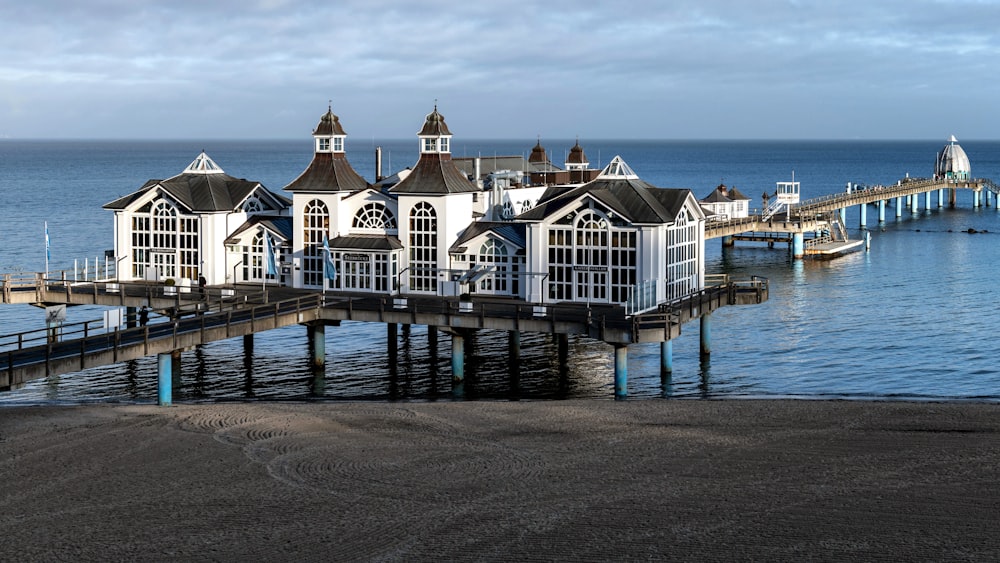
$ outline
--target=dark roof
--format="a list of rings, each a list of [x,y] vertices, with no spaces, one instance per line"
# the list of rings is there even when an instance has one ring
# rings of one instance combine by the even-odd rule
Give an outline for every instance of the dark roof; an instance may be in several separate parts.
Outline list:
[[[225,244],[235,244],[240,236],[248,230],[261,226],[279,235],[282,240],[287,241],[291,241],[293,237],[293,222],[292,217],[288,216],[270,215],[256,214],[250,216],[245,223],[238,228],[226,239]]]
[[[469,225],[460,235],[456,241],[449,250],[451,252],[463,252],[465,248],[464,244],[482,234],[488,232],[493,232],[498,236],[513,243],[521,249],[524,249],[526,245],[526,223],[477,221]]]
[[[700,201],[704,203],[728,203],[732,201],[727,195],[723,195],[721,186],[713,189],[711,193]]]
[[[403,248],[398,238],[390,235],[352,235],[348,236],[341,236],[335,237],[328,242],[331,249],[366,250],[397,250]]]
[[[540,143],[540,139],[533,148],[528,160],[529,162],[534,163],[544,163],[548,162],[548,157],[544,148]]]
[[[438,112],[436,104],[433,111],[433,112],[426,116],[424,125],[418,135],[422,136],[433,135],[431,136],[444,135],[452,135],[445,122],[443,115]]]
[[[347,135],[339,121],[339,117],[332,113],[332,108],[328,108],[328,112],[322,116],[320,121],[313,133],[314,136]]]
[[[578,140],[575,145],[571,149],[566,161],[566,163],[577,164],[583,164],[588,162],[583,149],[579,144]]]
[[[106,204],[102,207],[109,209],[123,209],[154,187],[159,186],[179,203],[194,212],[206,212],[229,211],[235,209],[252,193],[259,188],[278,201],[288,202],[286,199],[266,189],[258,182],[235,178],[224,173],[220,174],[184,173],[166,180],[148,180],[139,191]]]
[[[450,154],[423,153],[413,170],[406,178],[390,189],[390,193],[401,194],[442,194],[476,192],[480,191],[456,166],[451,160]]]
[[[517,220],[540,221],[557,212],[578,198],[589,195],[620,215],[624,219],[632,223],[643,224],[659,224],[673,222],[678,214],[690,190],[658,188],[638,178],[619,178],[603,179],[599,178],[590,183],[558,193],[548,189],[539,204],[532,209],[518,216]]]
[[[735,200],[747,200],[751,199],[741,192],[734,186],[729,189],[729,195],[730,199]]]
[[[310,165],[299,176],[284,188],[288,192],[326,192],[357,191],[365,189],[370,186],[351,166],[344,153],[315,153]]]

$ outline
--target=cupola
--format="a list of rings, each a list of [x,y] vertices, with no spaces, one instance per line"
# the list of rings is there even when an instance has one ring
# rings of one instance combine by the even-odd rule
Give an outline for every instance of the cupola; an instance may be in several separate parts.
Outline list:
[[[346,137],[346,133],[339,121],[339,117],[332,112],[332,107],[328,107],[328,112],[322,116],[320,121],[313,133],[315,141],[315,153],[343,153],[345,150],[344,145]]]
[[[184,171],[184,173],[195,174],[224,174],[224,170],[220,167],[203,151],[196,158]]]
[[[565,163],[567,170],[585,170],[589,167],[589,163],[583,149],[580,145],[578,139],[576,144],[572,147]]]
[[[450,142],[452,135],[446,124],[443,116],[439,113],[435,103],[434,110],[426,116],[425,122],[418,135],[420,146],[420,154],[450,154]]]
[[[545,149],[540,143],[540,138],[535,146],[534,146],[528,159],[528,162],[534,164],[546,164],[548,161],[548,157]]]

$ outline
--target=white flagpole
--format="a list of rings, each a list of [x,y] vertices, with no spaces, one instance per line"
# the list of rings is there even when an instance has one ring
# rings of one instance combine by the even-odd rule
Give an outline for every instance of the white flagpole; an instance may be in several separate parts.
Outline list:
[[[50,245],[48,228],[47,225],[47,220],[44,223],[45,249],[46,256],[45,259],[45,278],[47,279],[49,275]]]

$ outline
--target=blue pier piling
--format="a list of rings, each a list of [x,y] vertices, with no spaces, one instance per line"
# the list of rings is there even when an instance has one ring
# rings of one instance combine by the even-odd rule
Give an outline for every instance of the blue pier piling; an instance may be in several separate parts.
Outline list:
[[[325,325],[314,325],[310,330],[311,362],[313,367],[321,367],[325,365]]]
[[[722,246],[725,247],[731,247],[735,246],[734,236],[728,235],[730,236],[723,236],[722,239]]]
[[[886,200],[880,200],[878,203],[878,219],[879,223],[885,223],[885,216]]]
[[[804,257],[804,237],[803,233],[794,233],[792,242],[793,256],[795,258],[800,258]]]
[[[903,199],[901,196],[896,198],[895,211],[895,215],[896,219],[901,218],[902,214],[903,203]]]
[[[846,220],[847,212],[846,208],[840,208],[839,210],[840,218],[840,222],[842,225],[846,225]]]
[[[866,228],[866,224],[867,204],[864,203],[859,206],[860,210],[860,228]]]
[[[614,393],[616,398],[623,398],[627,396],[627,353],[628,347],[624,344],[614,344],[615,349],[614,352],[615,356],[614,361],[614,384],[615,388]]]
[[[158,375],[158,405],[163,406],[170,406],[172,403],[172,380],[173,376],[172,363],[172,353],[161,353],[157,355]]]
[[[910,207],[911,213],[919,213],[919,199],[916,194],[913,194],[909,196],[910,202]]]
[[[703,358],[711,354],[711,313],[704,313],[700,318],[700,353]]]
[[[929,191],[925,193],[925,209],[926,211],[930,211],[932,207],[932,193],[933,192]]]
[[[452,334],[452,378],[453,382],[460,382],[464,381],[464,364],[465,346],[464,337],[458,334]]]
[[[973,207],[975,208],[979,208],[980,206],[980,195],[981,195],[979,191],[973,191]]]
[[[942,188],[938,190],[938,205],[937,203],[938,208],[943,208],[944,206],[945,190],[946,189]]]
[[[666,341],[661,343],[661,374],[664,375],[672,373],[672,341]]]

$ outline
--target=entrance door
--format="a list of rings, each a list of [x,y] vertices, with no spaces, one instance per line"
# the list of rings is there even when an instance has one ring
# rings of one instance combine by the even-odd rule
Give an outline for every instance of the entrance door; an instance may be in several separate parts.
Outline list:
[[[176,278],[177,274],[176,259],[176,254],[172,252],[161,252],[153,251],[151,255],[153,269],[158,272],[161,279],[170,278]]]

